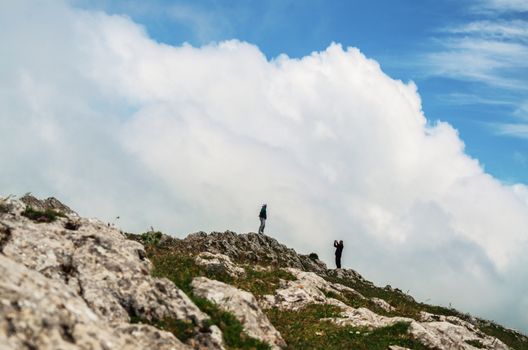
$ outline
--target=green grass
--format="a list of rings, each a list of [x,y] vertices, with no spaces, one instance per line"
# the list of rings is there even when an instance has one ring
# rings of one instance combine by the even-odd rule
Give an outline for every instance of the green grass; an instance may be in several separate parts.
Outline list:
[[[55,221],[59,217],[66,217],[63,213],[50,209],[44,211],[36,210],[29,206],[20,214],[36,222],[48,223]]]
[[[203,276],[217,279],[230,284],[234,283],[235,279],[227,274],[216,273],[213,275],[205,269],[196,264],[193,256],[180,254],[175,254],[151,246],[147,248],[147,253],[154,266],[152,273],[153,277],[165,277],[171,280],[177,286],[185,292],[198,307],[210,317],[211,321],[210,325],[215,324],[222,330],[224,341],[229,349],[242,349],[265,350],[270,348],[268,344],[251,337],[244,333],[242,324],[231,313],[220,310],[217,305],[193,294],[191,285],[192,279],[198,276]],[[181,328],[181,324],[176,323],[174,327],[170,328],[177,337],[182,340],[182,331],[184,335],[188,328]]]
[[[365,301],[367,305],[362,305],[380,314],[388,316],[398,316],[414,318],[414,319],[418,318],[419,314],[423,309],[421,305],[404,294],[371,285],[360,280],[352,280],[333,277],[327,277],[326,279],[333,283],[338,283],[350,287],[369,299],[374,297],[379,298],[384,300],[394,307],[395,311],[391,312],[387,312],[377,306],[371,302]],[[350,305],[346,300],[344,302]],[[351,306],[358,307],[352,304]]]
[[[489,335],[497,338],[507,345],[511,348],[517,350],[528,350],[528,341],[526,337],[523,337],[516,333],[508,330],[498,325],[491,323],[486,324],[482,323],[478,326],[480,330]]]
[[[243,327],[233,314],[221,310],[213,303],[203,298],[201,298],[191,294],[191,298],[196,305],[204,312],[208,314],[211,319],[211,324],[215,324],[222,330],[224,341],[229,349],[243,349],[266,350],[270,349],[269,345],[257,339],[250,337],[243,331]]]
[[[466,340],[465,342],[470,345],[476,348],[483,348],[485,347],[480,341],[476,340]]]
[[[153,247],[147,247],[147,253],[154,266],[152,273],[154,277],[166,277],[173,281],[176,285],[187,293],[193,292],[190,285],[194,277],[202,276],[221,281],[252,293],[257,296],[268,294],[273,294],[279,286],[281,280],[293,280],[297,279],[293,275],[286,271],[281,269],[265,270],[257,270],[251,267],[246,267],[244,276],[236,278],[224,273],[216,271],[209,271],[205,268],[200,266],[195,263],[194,256],[180,253],[172,253]]]
[[[375,297],[383,299],[397,309],[392,312],[387,312],[373,305],[366,305],[366,307],[381,315],[410,317],[418,320],[421,310],[432,314],[457,317],[467,321],[471,321],[467,314],[462,313],[453,308],[431,305],[414,301],[402,294],[397,292],[374,286],[359,280],[346,280],[334,277],[327,277],[326,279],[334,283],[338,283],[352,288],[359,292],[367,298]],[[477,319],[476,326],[484,333],[497,338],[513,349],[520,350],[528,350],[528,339],[519,334],[498,325]],[[338,299],[353,307],[364,306],[359,302],[349,298],[344,300],[338,297]]]
[[[143,244],[149,246],[158,246],[162,237],[162,233],[158,231],[151,231],[143,233],[139,236],[139,241]]]
[[[239,288],[250,292],[256,296],[260,296],[268,294],[273,294],[280,284],[280,280],[296,280],[296,277],[290,273],[282,269],[262,270],[263,271],[256,270],[250,267],[245,267],[246,275],[235,280],[232,284]]]
[[[392,326],[372,330],[349,326],[339,326],[329,321],[321,321],[322,318],[334,317],[338,316],[341,310],[337,306],[314,304],[296,311],[287,311],[274,308],[266,311],[269,319],[283,336],[288,345],[288,349],[315,349],[336,350],[345,349],[386,350],[389,345],[397,345],[417,350],[428,349],[423,345],[411,337],[407,332],[409,324],[405,323],[398,323]]]
[[[162,244],[145,244],[149,258],[154,264],[153,276],[166,277],[172,280],[175,284],[192,297],[191,282],[194,277],[203,276],[227,283],[248,291],[257,296],[273,293],[279,287],[280,279],[287,280],[295,280],[294,276],[283,270],[276,268],[269,270],[256,270],[250,266],[246,268],[246,276],[235,278],[219,272],[211,272],[195,264],[193,256],[180,250],[177,241],[168,239]],[[335,277],[325,277],[328,281],[341,284],[350,287],[364,295],[367,299],[362,299],[351,293],[344,293],[340,295],[336,293],[326,292],[326,296],[340,300],[353,307],[365,307],[381,315],[410,317],[417,320],[421,311],[425,311],[433,314],[457,317],[469,321],[468,316],[452,308],[430,305],[417,302],[403,293],[378,287],[361,280],[342,279]],[[497,338],[512,348],[518,350],[528,350],[528,342],[526,337],[497,325],[477,319],[476,325],[480,330],[489,335]],[[380,308],[368,299],[373,297],[383,299],[397,309],[391,312],[387,312]],[[294,335],[299,330],[291,330],[284,325],[279,330],[286,340]],[[340,332],[336,325],[331,324],[323,326],[335,329],[328,334],[340,335],[348,339],[349,335]],[[127,235],[132,239],[144,243],[144,235]],[[270,320],[278,328],[280,327],[273,322],[281,322],[281,315],[274,315],[275,318]],[[355,350],[363,348],[352,342]],[[394,336],[395,329],[386,331]],[[289,312],[284,312],[285,317],[292,317]],[[408,346],[414,349],[424,349],[417,346]],[[368,332],[373,338],[377,332]],[[291,349],[299,348],[293,343]],[[360,334],[364,333],[360,329]],[[361,342],[357,339],[353,341]],[[339,345],[335,345],[336,350]]]

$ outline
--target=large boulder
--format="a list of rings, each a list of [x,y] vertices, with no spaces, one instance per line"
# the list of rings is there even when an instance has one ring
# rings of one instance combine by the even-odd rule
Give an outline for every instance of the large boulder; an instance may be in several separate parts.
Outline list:
[[[311,304],[326,303],[330,299],[326,296],[329,292],[340,295],[345,292],[356,296],[357,298],[364,299],[362,295],[353,289],[336,283],[331,283],[320,276],[312,272],[307,272],[292,268],[286,270],[296,277],[296,280],[290,281],[282,281],[280,288],[277,289],[273,295],[265,295],[261,301],[261,305],[265,308],[277,307],[283,309],[292,310],[296,310]]]
[[[280,334],[270,322],[267,317],[259,307],[256,299],[251,293],[239,289],[219,281],[213,280],[203,277],[198,277],[193,279],[192,284],[194,294],[207,299],[217,304],[220,309],[232,313],[242,324],[246,333],[250,336],[268,343],[274,349],[279,349],[284,348],[286,344]]]
[[[172,334],[147,325],[132,325],[124,323],[109,324],[92,310],[74,288],[66,285],[61,281],[50,278],[4,256],[0,255],[0,333],[0,349],[136,349],[153,348],[167,350],[192,349],[183,344]]]
[[[195,260],[196,264],[205,268],[212,273],[218,273],[227,275],[233,277],[240,277],[245,275],[245,270],[233,263],[229,257],[223,254],[216,254],[208,252],[201,252],[196,256]]]
[[[227,256],[236,262],[253,263],[264,265],[271,265],[277,267],[293,267],[301,270],[310,271],[326,274],[327,269],[326,265],[318,259],[313,259],[306,255],[297,254],[294,250],[280,243],[275,239],[267,235],[254,233],[239,234],[229,231],[224,232],[213,232],[209,234],[203,232],[199,232],[188,235],[185,239],[176,241],[182,251],[186,251],[219,253]]]
[[[222,347],[211,337],[213,332],[204,327],[204,323],[209,317],[204,313],[179,289],[167,279],[152,278],[150,274],[151,264],[148,260],[143,246],[135,241],[128,240],[122,232],[98,220],[81,218],[75,214],[63,211],[64,217],[58,217],[55,221],[43,223],[33,221],[21,215],[27,206],[24,202],[12,199],[8,202],[10,210],[0,214],[0,249],[6,261],[17,263],[49,279],[61,284],[78,295],[86,306],[104,323],[113,324],[127,323],[134,319],[153,321],[168,318],[186,321],[194,325],[197,333],[194,344],[198,347],[205,343],[211,346]],[[66,206],[52,202],[55,208],[65,208]],[[67,225],[74,219],[76,226]]]

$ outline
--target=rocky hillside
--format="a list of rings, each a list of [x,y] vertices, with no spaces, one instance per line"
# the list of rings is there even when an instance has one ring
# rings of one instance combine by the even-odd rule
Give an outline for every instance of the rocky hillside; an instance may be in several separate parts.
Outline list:
[[[314,254],[301,255],[270,237],[253,233],[194,233],[181,240],[156,232],[129,235],[99,220],[82,218],[56,199],[39,200],[28,195],[20,199],[6,198],[0,200],[0,350],[9,349],[515,349],[528,349],[528,338],[519,333],[454,310],[420,303],[398,289],[377,287],[351,269],[328,269]]]

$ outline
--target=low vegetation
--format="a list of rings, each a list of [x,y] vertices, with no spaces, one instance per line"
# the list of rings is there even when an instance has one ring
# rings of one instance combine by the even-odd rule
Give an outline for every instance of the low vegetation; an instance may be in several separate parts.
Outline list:
[[[497,338],[507,345],[511,348],[517,350],[528,350],[528,338],[519,334],[519,333],[506,329],[501,326],[491,322],[481,320],[477,320],[477,325],[480,330],[489,335]]]
[[[339,326],[325,319],[338,316],[340,312],[339,308],[331,305],[313,304],[296,311],[288,311],[276,309],[271,309],[266,311],[269,319],[283,336],[288,345],[288,349],[320,349],[331,350],[345,349],[386,350],[389,345],[397,345],[417,350],[428,349],[410,336],[407,332],[409,325],[405,323],[398,323],[392,326],[371,330],[349,326]]]
[[[152,275],[156,277],[165,277],[171,280],[177,286],[185,292],[197,306],[211,318],[210,325],[216,325],[222,330],[225,343],[229,349],[242,349],[265,350],[270,349],[269,345],[249,336],[243,332],[243,326],[231,313],[220,310],[214,303],[193,294],[191,284],[193,278],[199,276],[203,276],[216,279],[224,282],[237,285],[234,278],[226,274],[216,273],[213,274],[195,263],[193,256],[180,253],[175,253],[157,246],[153,241],[149,240],[152,244],[146,245],[147,251],[147,255],[153,264],[153,268]],[[163,327],[161,328],[170,331],[181,340],[184,341],[195,335],[192,324],[187,324],[171,320],[164,320],[152,323],[153,325]],[[269,276],[265,273],[255,273],[262,278]],[[278,277],[275,277],[276,280],[278,284]],[[267,278],[269,281],[273,278]]]
[[[162,233],[158,231],[149,231],[139,235],[139,241],[143,244],[147,246],[154,246],[154,247],[158,246],[162,237]]]
[[[202,310],[210,315],[213,323],[218,325],[224,333],[225,340],[230,348],[257,349],[266,345],[244,335],[240,324],[231,314],[220,311],[214,304],[193,295],[190,284],[194,277],[203,276],[221,281],[251,292],[257,297],[267,294],[271,294],[280,286],[280,280],[294,280],[295,276],[275,266],[269,269],[245,266],[246,273],[243,277],[235,278],[217,271],[208,271],[195,263],[194,256],[195,252],[182,251],[177,240],[167,239],[156,232],[148,232],[141,235],[129,235],[129,239],[134,239],[146,245],[148,257],[154,264],[153,275],[168,278],[189,295]],[[342,327],[322,319],[336,316],[340,310],[334,306],[324,305],[311,305],[298,311],[288,311],[273,309],[266,311],[269,319],[280,332],[288,344],[288,349],[385,349],[390,345],[397,345],[414,349],[428,349],[412,338],[407,332],[408,324],[402,323],[372,331],[366,329],[351,327]],[[325,277],[329,282],[338,283],[352,288],[367,298],[365,300],[352,293],[341,293],[325,292],[326,296],[337,299],[352,307],[365,307],[381,315],[409,317],[415,319],[419,319],[419,314],[423,311],[438,315],[455,316],[474,324],[486,334],[496,337],[513,349],[520,350],[528,350],[528,341],[526,337],[491,322],[473,318],[454,309],[416,302],[413,298],[397,289],[381,288],[361,279],[344,279],[336,277]],[[374,297],[387,301],[396,310],[388,312],[384,310],[369,299]],[[164,326],[170,328],[180,339],[184,339],[186,328],[182,325]],[[479,348],[477,341],[468,341],[470,345]],[[308,256],[312,259],[319,258],[314,253]],[[236,343],[240,338],[243,343]]]
[[[485,347],[480,341],[476,340],[466,340],[465,342],[470,345],[476,348],[485,348]]]
[[[220,310],[215,304],[203,298],[198,297],[192,294],[190,296],[193,301],[201,310],[209,315],[211,319],[211,323],[216,325],[223,331],[223,338],[225,343],[229,349],[242,349],[265,350],[269,350],[270,346],[263,342],[247,335],[243,330],[242,324],[231,313]]]
[[[336,277],[325,278],[331,282],[343,284],[354,289],[363,295],[368,298],[376,297],[387,301],[391,306],[395,307],[395,311],[387,312],[367,301],[358,300],[352,296],[335,297],[353,307],[363,306],[368,308],[379,314],[389,316],[400,316],[418,319],[420,312],[424,311],[433,314],[447,316],[454,316],[474,324],[478,328],[484,333],[497,338],[513,349],[520,350],[528,350],[528,338],[489,321],[482,320],[460,312],[453,308],[438,306],[417,302],[411,297],[401,291],[390,288],[381,288],[365,282],[358,280],[341,279]]]
[[[29,206],[20,214],[36,222],[47,223],[55,221],[59,217],[66,217],[63,213],[55,210],[49,209],[42,211],[34,209]]]
[[[312,261],[319,260],[318,254],[312,252],[312,254],[311,252],[308,256]]]
[[[256,296],[260,296],[268,294],[274,294],[275,290],[280,286],[280,280],[295,280],[296,278],[290,273],[282,269],[262,270],[256,270],[250,267],[245,267],[246,273],[244,277],[236,279],[232,284],[239,288],[250,292]]]

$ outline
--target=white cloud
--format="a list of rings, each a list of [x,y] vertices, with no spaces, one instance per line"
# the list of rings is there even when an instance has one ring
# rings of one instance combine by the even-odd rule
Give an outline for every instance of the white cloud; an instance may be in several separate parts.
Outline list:
[[[522,78],[523,74],[528,68],[528,46],[518,42],[507,42],[499,40],[478,38],[480,37],[471,37],[453,38],[447,39],[442,42],[443,49],[427,55],[427,61],[429,66],[430,74],[458,79],[485,83],[493,87],[511,90],[527,90],[526,84]]]
[[[142,28],[124,17],[74,10],[57,3],[45,6],[23,1],[0,5],[0,21],[8,29],[0,32],[0,72],[5,78],[0,83],[1,166],[0,185],[6,192],[54,194],[82,212],[110,219],[120,214],[125,228],[139,230],[152,226],[180,235],[198,230],[256,231],[259,205],[266,201],[269,206],[268,233],[304,252],[316,251],[330,263],[334,238],[345,239],[344,262],[378,282],[395,284],[419,297],[472,312],[528,329],[525,317],[516,304],[526,293],[519,281],[527,278],[526,264],[522,264],[528,244],[528,191],[524,185],[506,186],[484,172],[477,161],[467,156],[458,134],[448,123],[429,123],[422,112],[416,86],[391,79],[357,49],[335,45],[297,60],[282,56],[270,61],[253,45],[233,40],[200,48],[167,46],[151,40]]]
[[[445,105],[485,105],[508,106],[515,106],[517,102],[512,101],[505,98],[499,98],[495,97],[495,99],[491,98],[483,97],[475,94],[461,93],[450,93],[448,94],[439,95],[435,98]]]
[[[491,124],[491,126],[496,133],[501,135],[511,136],[528,139],[528,124],[516,123],[498,123],[496,124]]]
[[[524,0],[476,0],[474,5],[472,7],[472,11],[479,13],[487,13],[500,12],[504,13],[513,12],[528,12],[528,3]]]
[[[468,34],[501,39],[513,39],[525,41],[528,40],[528,22],[517,19],[508,21],[502,20],[484,20],[471,22],[461,26],[450,28],[446,28],[447,32],[459,34]]]
[[[425,56],[426,75],[471,82],[473,91],[478,93],[464,94],[456,93],[438,98],[450,104],[459,104],[504,105],[503,117],[516,118],[525,122],[526,116],[524,105],[528,95],[528,88],[525,81],[528,73],[528,22],[523,14],[528,10],[528,2],[512,0],[483,0],[475,2],[471,9],[480,19],[442,29],[440,35],[435,41],[440,47]],[[488,124],[490,130],[497,135],[526,138],[526,124],[498,121]],[[500,99],[496,96],[508,96]]]

